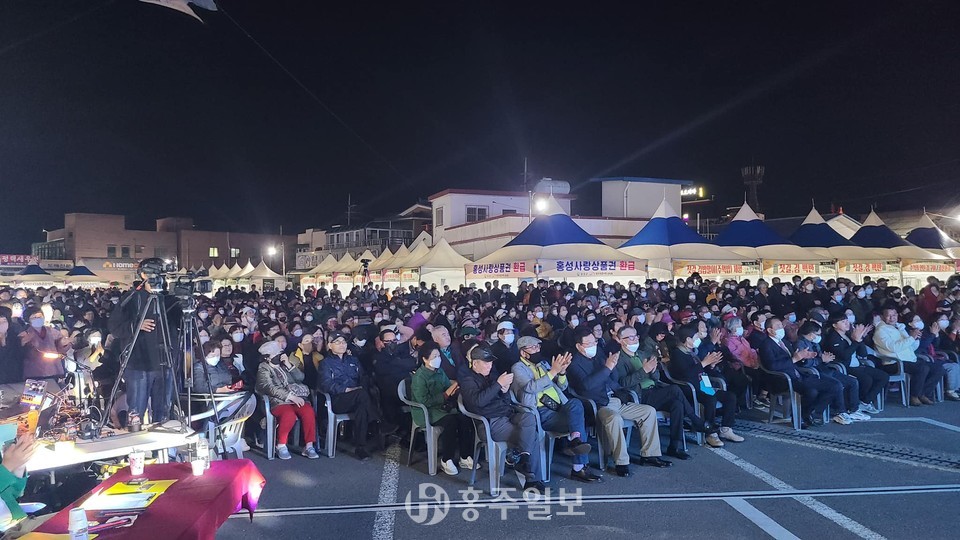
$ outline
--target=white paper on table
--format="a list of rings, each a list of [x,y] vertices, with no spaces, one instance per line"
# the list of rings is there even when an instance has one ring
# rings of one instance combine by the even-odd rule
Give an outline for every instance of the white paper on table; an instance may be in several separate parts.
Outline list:
[[[98,494],[91,497],[80,506],[86,510],[119,510],[146,508],[158,493],[126,493],[113,495]]]

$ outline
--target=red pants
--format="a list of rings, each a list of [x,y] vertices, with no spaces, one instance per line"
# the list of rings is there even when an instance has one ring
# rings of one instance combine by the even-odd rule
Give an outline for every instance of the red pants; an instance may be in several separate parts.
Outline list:
[[[277,439],[276,443],[279,445],[286,445],[288,441],[289,435],[298,418],[300,418],[305,442],[312,443],[316,440],[316,425],[315,412],[308,401],[302,406],[298,407],[292,404],[285,404],[270,408],[271,411],[278,421]]]

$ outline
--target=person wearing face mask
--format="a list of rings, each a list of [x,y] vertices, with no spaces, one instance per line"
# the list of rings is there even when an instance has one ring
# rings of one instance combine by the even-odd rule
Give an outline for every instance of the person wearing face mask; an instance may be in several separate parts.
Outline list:
[[[845,293],[846,287],[831,289],[829,291],[829,301],[826,305],[826,308],[830,314],[844,313],[848,307],[845,298]]]
[[[28,323],[28,327],[20,333],[20,341],[23,351],[23,377],[30,379],[55,379],[61,377],[65,374],[63,362],[59,357],[51,359],[45,358],[45,354],[63,354],[69,347],[68,340],[57,330],[52,327],[47,326],[45,316],[38,307],[30,307],[24,312],[24,316]]]
[[[383,349],[374,355],[374,378],[380,394],[380,402],[384,420],[398,428],[401,439],[405,439],[407,435],[406,431],[409,427],[409,417],[402,413],[401,409],[403,405],[397,394],[397,388],[400,381],[405,379],[418,368],[420,363],[417,352],[420,347],[432,338],[426,327],[421,327],[409,341],[399,345],[397,333],[392,330],[386,329],[382,330],[378,336],[380,341],[383,345]]]
[[[859,410],[860,399],[859,401],[860,392],[858,380],[853,376],[845,374],[841,370],[828,367],[837,359],[832,352],[825,352],[821,346],[822,336],[822,328],[817,322],[807,321],[801,326],[797,345],[798,349],[810,350],[816,353],[814,357],[807,359],[801,363],[803,367],[816,370],[820,375],[821,379],[833,379],[840,385],[839,389],[844,407],[832,410],[833,416],[831,421],[843,425],[847,425],[856,421],[870,420],[870,416]]]
[[[315,346],[314,337],[312,334],[304,334],[300,339],[295,349],[290,356],[290,360],[303,370],[305,375],[304,384],[312,388],[316,388],[317,369],[323,357]]]
[[[820,343],[822,349],[831,353],[836,357],[836,362],[841,363],[846,367],[847,373],[857,379],[859,387],[859,411],[869,414],[878,414],[880,410],[872,402],[880,403],[880,393],[886,388],[889,381],[889,375],[884,371],[872,366],[879,360],[871,356],[864,342],[865,336],[872,330],[872,326],[858,325],[851,325],[848,318],[835,315],[828,320],[829,331]]]
[[[81,342],[83,346],[74,352],[74,358],[77,363],[87,369],[92,371],[99,367],[105,351],[101,331],[95,328],[88,328],[83,331]]]
[[[874,347],[880,357],[882,363],[881,368],[888,373],[895,374],[900,370],[895,360],[901,360],[904,372],[910,375],[910,405],[917,406],[924,404],[931,405],[935,404],[934,395],[937,384],[943,377],[943,367],[938,363],[918,359],[917,352],[919,348],[923,327],[922,321],[917,317],[909,319],[910,325],[898,322],[898,307],[889,304],[880,312],[881,319],[874,332]]]
[[[960,386],[960,366],[945,352],[944,346],[949,344],[945,330],[950,323],[946,316],[935,313],[928,318],[929,322],[924,325],[919,315],[914,316],[915,322],[921,323],[922,331],[918,353],[926,355],[942,368],[944,375],[944,398],[953,401],[960,401],[957,391]]]
[[[491,348],[491,352],[496,358],[494,366],[498,373],[509,373],[513,365],[520,360],[520,353],[515,341],[517,334],[516,328],[512,322],[508,321],[502,321],[496,327],[496,341]]]
[[[713,447],[720,447],[724,445],[721,439],[733,442],[742,442],[743,438],[734,432],[732,428],[736,420],[737,404],[737,395],[733,392],[725,390],[715,385],[711,379],[723,378],[717,366],[723,359],[722,353],[718,350],[708,353],[701,359],[697,354],[697,350],[704,343],[698,325],[691,324],[681,327],[677,334],[677,345],[671,350],[669,368],[672,377],[692,384],[696,392],[699,403],[703,405],[703,420],[711,424],[715,424],[718,402],[722,407],[721,427],[718,434],[714,433],[707,436],[707,444]],[[684,385],[680,388],[688,388]]]
[[[817,353],[810,350],[795,349],[784,340],[785,334],[781,320],[775,317],[766,319],[765,326],[767,336],[758,350],[761,363],[765,370],[782,373],[791,379],[794,391],[801,394],[801,428],[806,429],[810,426],[823,425],[822,413],[829,406],[836,410],[843,410],[842,394],[835,381],[820,378],[814,374],[801,372],[797,368],[797,364],[807,359],[815,357]],[[779,378],[765,374],[764,381],[766,387],[773,393],[785,392],[786,382]]]
[[[640,339],[633,326],[622,326],[614,337],[620,347],[618,362],[614,370],[614,375],[623,389],[637,393],[641,404],[648,405],[665,413],[670,422],[670,443],[664,455],[686,460],[691,457],[683,448],[683,428],[684,418],[688,419],[695,430],[707,433],[716,433],[719,427],[705,424],[684,396],[679,386],[660,381],[659,358],[656,351],[640,347]]]
[[[276,454],[279,459],[286,460],[291,458],[287,445],[290,433],[298,418],[300,421],[306,443],[301,455],[309,459],[318,459],[319,455],[314,447],[316,436],[316,421],[315,412],[309,400],[309,391],[303,383],[304,377],[303,372],[289,361],[279,345],[274,341],[266,341],[257,349],[263,357],[257,372],[256,392],[269,400],[271,411],[278,421],[276,441]]]
[[[613,457],[615,474],[624,478],[632,475],[629,469],[630,459],[627,449],[629,443],[624,436],[623,422],[634,422],[640,434],[641,448],[640,464],[658,467],[669,467],[673,463],[662,459],[656,414],[656,410],[652,406],[623,401],[614,394],[621,388],[613,373],[620,358],[618,352],[605,357],[599,354],[596,340],[590,329],[582,328],[576,332],[576,352],[567,371],[572,389],[581,397],[593,400],[598,408],[596,423],[604,439],[604,448],[608,449]]]
[[[579,314],[575,311],[571,309],[564,316],[566,324],[563,329],[557,342],[563,351],[571,352],[575,349],[576,343],[575,335],[581,322]],[[562,315],[565,309],[562,307],[560,311]]]
[[[411,377],[409,393],[413,401],[420,403],[427,407],[431,424],[442,429],[439,439],[439,453],[440,467],[447,475],[455,475],[460,472],[454,462],[459,451],[459,469],[474,469],[473,456],[474,430],[473,423],[457,410],[458,383],[449,379],[445,371],[441,367],[444,362],[439,346],[435,343],[426,343],[419,349],[418,354],[421,364]],[[419,426],[425,426],[424,413],[418,408],[412,408],[411,412],[415,423]]]
[[[439,347],[441,360],[441,368],[446,374],[451,381],[456,381],[458,377],[459,372],[466,367],[466,361],[461,348],[453,343],[449,329],[443,326],[437,326],[432,329],[431,334],[433,341]]]
[[[591,446],[583,441],[586,434],[583,405],[579,400],[568,400],[563,392],[568,386],[566,370],[573,357],[568,353],[555,356],[550,364],[541,355],[540,350],[541,340],[530,335],[519,338],[518,345],[522,359],[512,366],[513,380],[511,387],[517,401],[527,408],[538,410],[544,430],[569,434],[563,452],[573,458],[573,469],[569,478],[586,483],[597,481],[601,477],[591,473],[587,466]]]
[[[869,321],[873,310],[873,303],[867,297],[867,287],[855,286],[852,289],[852,298],[849,303],[849,308],[853,313],[855,317],[853,324],[859,323],[863,324]]]
[[[192,371],[193,388],[192,392],[196,394],[217,393],[225,393],[234,391],[238,388],[234,383],[232,374],[229,369],[222,361],[220,345],[216,342],[208,342],[202,345],[203,358],[195,361]],[[203,362],[208,366],[204,369]]]

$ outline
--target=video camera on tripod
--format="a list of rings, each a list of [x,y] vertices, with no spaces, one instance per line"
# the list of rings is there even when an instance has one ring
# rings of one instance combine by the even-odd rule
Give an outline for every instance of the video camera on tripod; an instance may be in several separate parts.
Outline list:
[[[158,258],[150,258],[142,261],[139,265],[139,271],[143,274],[144,278],[153,290],[161,290],[166,283],[169,287],[169,293],[182,301],[191,299],[197,294],[207,294],[213,292],[213,283],[206,273],[193,271],[179,272],[175,263]]]

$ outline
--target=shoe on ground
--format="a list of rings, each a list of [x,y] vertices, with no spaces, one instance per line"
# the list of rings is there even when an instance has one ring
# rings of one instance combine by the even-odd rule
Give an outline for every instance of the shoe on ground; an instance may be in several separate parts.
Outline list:
[[[515,471],[525,476],[531,474],[532,468],[530,461],[530,453],[521,453],[514,467]]]
[[[701,432],[707,434],[715,434],[720,432],[721,426],[718,424],[711,422],[704,422]]]
[[[276,457],[282,460],[287,460],[291,459],[291,455],[286,445],[277,445],[276,450]]]
[[[357,460],[364,461],[368,461],[371,457],[369,453],[368,453],[366,449],[361,447],[355,450],[355,456]]]
[[[472,457],[468,456],[460,459],[458,464],[460,469],[474,469],[474,462]],[[481,464],[477,463],[476,464],[477,471],[481,468]]]
[[[615,465],[615,474],[621,477],[631,477],[631,472],[628,465]]]
[[[303,450],[301,455],[309,459],[317,459],[320,457],[318,453],[314,447],[310,446]]]
[[[881,411],[875,407],[872,403],[861,403],[859,407],[859,411],[870,414],[879,414]]]
[[[592,448],[590,444],[583,442],[579,437],[570,441],[563,450],[563,454],[570,457],[577,455],[584,455],[589,454]]]
[[[910,406],[913,407],[918,407],[922,405],[923,405],[919,398],[912,397],[911,399],[910,397]]]
[[[920,402],[927,405],[934,405],[935,403],[933,400],[926,396],[920,396],[919,399]]]
[[[873,418],[864,412],[858,410],[853,412],[847,413],[851,418],[857,421],[864,421],[869,420]]]
[[[842,413],[834,416],[831,420],[836,423],[843,425],[848,425],[853,423],[853,421],[846,413]]]
[[[956,391],[947,391],[944,395],[946,400],[955,401],[960,401],[960,395],[958,395]]]
[[[452,476],[459,474],[459,470],[454,464],[452,459],[450,460],[441,461],[440,466],[441,470],[446,474]]]
[[[664,453],[664,455],[676,458],[682,460],[687,460],[693,457],[683,449],[675,448],[668,448]]]
[[[642,466],[651,466],[659,468],[665,468],[670,467],[673,465],[671,461],[664,460],[657,456],[649,456],[645,457],[641,457],[639,464]]]
[[[540,481],[533,480],[529,480],[525,482],[522,491],[524,496],[532,496],[538,498],[542,496],[546,492],[546,487],[544,483]]]
[[[770,406],[770,401],[769,397],[763,396],[765,397],[756,396],[758,397],[754,397],[753,406],[759,408],[766,408]]]
[[[719,433],[719,437],[724,440],[732,442],[743,442],[744,438],[736,433],[729,427],[722,427]]]
[[[570,477],[573,481],[574,480],[586,483],[596,482],[602,479],[601,477],[590,472],[588,467],[584,466],[580,471],[575,471],[571,470]]]
[[[722,442],[717,434],[709,434],[706,438],[706,444],[714,448],[719,448],[724,446],[723,440]]]

